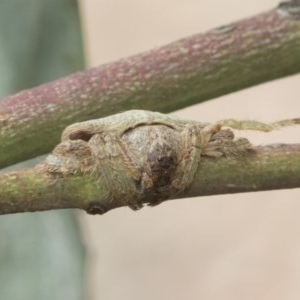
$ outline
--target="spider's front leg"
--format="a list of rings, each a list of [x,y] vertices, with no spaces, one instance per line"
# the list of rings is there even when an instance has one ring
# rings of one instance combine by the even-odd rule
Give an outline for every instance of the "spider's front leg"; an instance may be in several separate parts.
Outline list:
[[[201,156],[219,157],[224,155],[224,144],[232,143],[233,137],[233,133],[228,129],[222,130],[220,124],[211,124],[204,126],[203,124],[195,122],[186,124],[181,133],[178,154],[178,164],[175,173],[174,180],[172,186],[175,195],[182,192],[187,189],[192,182],[199,166]]]
[[[89,141],[91,152],[95,162],[95,165],[92,174],[96,176],[100,184],[102,184],[107,191],[108,202],[115,202],[117,206],[127,205],[134,210],[140,209],[143,205],[139,199],[136,190],[136,182],[140,181],[141,173],[134,164],[127,152],[127,149],[121,138],[114,134],[105,132],[105,134],[94,134]]]
[[[178,162],[174,177],[172,184],[173,196],[177,195],[187,189],[193,181],[195,175],[201,162],[201,156],[216,158],[223,156],[229,157],[232,156],[237,156],[241,153],[247,151],[250,147],[248,140],[244,139],[234,140],[234,133],[229,129],[222,129],[221,124],[211,124],[204,126],[196,123],[187,123],[181,133],[178,154]]]
[[[196,123],[187,123],[183,129],[180,135],[177,158],[178,162],[174,175],[174,179],[172,182],[172,197],[182,192],[187,189],[192,182],[196,173],[198,168],[201,155],[201,141],[200,134],[201,130],[199,126],[196,125]]]
[[[217,123],[208,125],[200,132],[201,140],[200,146],[202,155],[210,157],[215,158],[223,156],[228,157],[236,157],[244,153],[251,151],[252,147],[248,140],[244,138],[240,138],[234,141],[234,134],[232,130],[228,128],[223,129],[221,123]]]

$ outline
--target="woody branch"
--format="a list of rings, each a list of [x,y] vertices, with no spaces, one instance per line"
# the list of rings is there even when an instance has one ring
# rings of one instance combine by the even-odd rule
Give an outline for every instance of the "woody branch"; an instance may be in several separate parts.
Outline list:
[[[168,112],[267,81],[297,73],[300,69],[300,36],[299,1],[288,1],[280,4],[277,8],[253,17],[246,19],[177,41],[166,46],[66,77],[13,95],[0,102],[0,168],[49,152],[58,141],[62,129],[71,123],[94,118],[98,118],[131,108],[140,108]],[[14,147],[19,144],[23,147]]]

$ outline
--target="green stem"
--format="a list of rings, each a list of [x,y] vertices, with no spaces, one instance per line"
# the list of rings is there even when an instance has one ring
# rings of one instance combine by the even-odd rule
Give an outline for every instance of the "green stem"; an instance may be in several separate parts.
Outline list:
[[[219,158],[216,162],[214,159],[204,158],[197,173],[193,183],[188,191],[183,196],[188,197],[207,195],[225,194],[245,192],[250,192],[281,189],[295,188],[300,187],[300,143],[293,145],[273,145],[255,148],[256,155],[234,159]]]
[[[197,173],[189,189],[178,197],[182,198],[187,197],[269,190],[300,187],[300,144],[295,145],[277,145],[255,148],[253,155],[236,158],[201,158]],[[105,196],[107,192],[101,189],[101,183],[95,181],[91,175],[81,176],[72,176],[65,178],[55,178],[46,173],[42,167],[23,171],[0,174],[0,214],[67,208],[77,208],[86,210],[92,213],[101,213],[101,208],[105,207],[105,212],[120,206],[122,201],[108,202]],[[97,205],[100,209],[96,211]],[[90,211],[92,205],[94,210]]]

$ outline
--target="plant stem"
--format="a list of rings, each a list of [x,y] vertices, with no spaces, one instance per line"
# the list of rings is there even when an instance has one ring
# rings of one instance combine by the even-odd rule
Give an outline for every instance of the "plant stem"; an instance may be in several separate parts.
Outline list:
[[[140,108],[168,112],[264,82],[300,72],[300,20],[281,13],[282,9],[273,10],[211,31],[204,34],[199,34],[177,41],[166,46],[108,64],[24,91],[0,101],[0,167],[4,167],[12,164],[47,152],[59,141],[60,133],[65,126],[71,123],[104,116],[132,108]]]
[[[201,158],[199,167],[193,182],[190,187],[176,198],[257,191],[293,188],[300,187],[300,144],[286,145],[281,144],[254,148],[254,153],[250,156],[234,158]],[[66,208],[76,208],[88,210],[91,205],[96,203],[107,208],[108,211],[122,205],[119,202],[108,202],[101,188],[101,182],[97,184],[91,175],[73,176],[62,178],[56,178],[46,173],[41,166],[34,169],[8,173],[0,173],[0,214],[5,214],[21,212],[28,212]]]
[[[185,194],[185,197],[201,196],[206,195],[224,194],[270,190],[280,189],[284,189],[300,187],[300,144],[289,145],[279,144],[260,147],[256,147],[254,156],[231,159],[221,158],[216,162],[211,159],[204,159],[200,166],[193,183],[190,188]]]

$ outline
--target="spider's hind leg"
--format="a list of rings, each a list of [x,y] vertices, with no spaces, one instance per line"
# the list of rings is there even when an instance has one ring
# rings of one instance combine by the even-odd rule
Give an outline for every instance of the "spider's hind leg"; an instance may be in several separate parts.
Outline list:
[[[280,129],[286,127],[296,125],[300,125],[300,118],[296,118],[294,119],[289,119],[277,121],[270,123],[266,123],[253,120],[242,120],[226,119],[219,122],[222,126],[226,126],[234,129],[241,130],[253,130],[265,132],[269,132]]]

